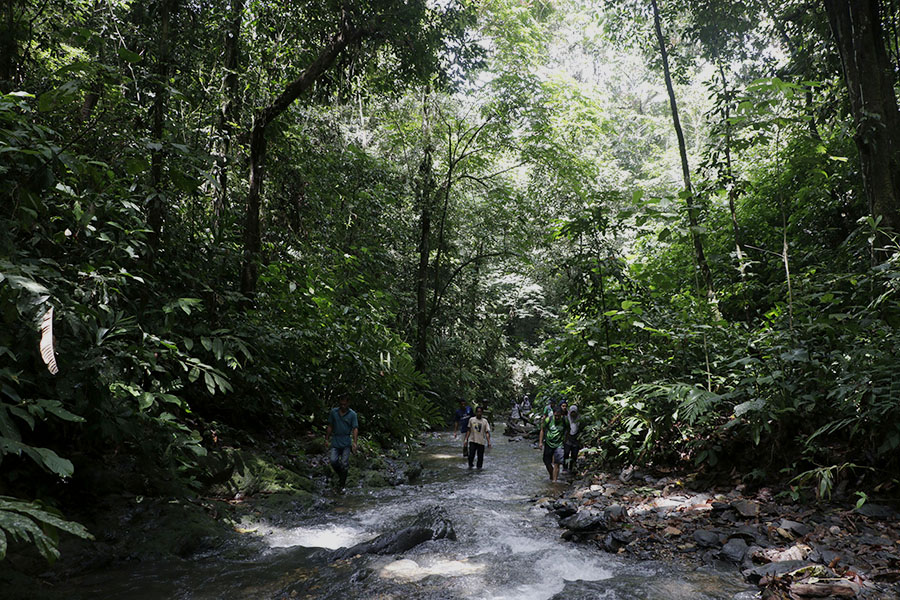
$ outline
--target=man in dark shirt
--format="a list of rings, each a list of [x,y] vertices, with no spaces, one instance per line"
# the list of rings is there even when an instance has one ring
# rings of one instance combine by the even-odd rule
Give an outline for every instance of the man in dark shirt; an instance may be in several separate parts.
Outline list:
[[[462,434],[464,439],[463,450],[464,457],[468,458],[468,451],[467,444],[465,441],[465,435],[468,431],[469,419],[474,416],[474,412],[472,408],[466,404],[465,399],[459,399],[459,408],[455,411],[454,418],[454,439],[456,439],[458,434]]]
[[[332,408],[329,414],[326,432],[326,444],[330,444],[330,452],[329,461],[332,468],[339,477],[339,489],[343,491],[349,469],[349,461],[351,450],[354,454],[357,450],[358,420],[356,412],[349,408],[349,397],[345,394],[339,398],[339,407]]]

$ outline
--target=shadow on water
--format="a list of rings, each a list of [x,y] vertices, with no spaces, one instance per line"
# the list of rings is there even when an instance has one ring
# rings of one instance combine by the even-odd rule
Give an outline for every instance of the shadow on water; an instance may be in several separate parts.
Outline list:
[[[263,527],[253,534],[264,549],[246,560],[225,560],[221,556],[180,561],[142,563],[131,568],[87,576],[71,583],[65,598],[212,599],[316,598],[342,600],[353,598],[527,600],[630,599],[665,600],[753,598],[735,574],[701,570],[686,572],[677,565],[635,562],[561,540],[556,523],[544,510],[535,508],[529,499],[561,490],[547,480],[538,452],[525,442],[510,442],[498,434],[496,446],[486,453],[484,469],[470,471],[461,455],[461,442],[448,434],[435,434],[428,439],[419,456],[425,468],[418,484],[369,491],[352,490],[298,527]],[[410,524],[420,511],[439,505],[453,522],[458,539],[428,541],[398,556],[365,555],[330,563],[327,549],[348,547]]]

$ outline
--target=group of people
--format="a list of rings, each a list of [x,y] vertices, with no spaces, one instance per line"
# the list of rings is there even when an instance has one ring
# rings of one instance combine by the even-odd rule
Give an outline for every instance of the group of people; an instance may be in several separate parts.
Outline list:
[[[543,461],[552,482],[558,481],[560,473],[575,472],[577,457],[581,447],[579,439],[581,431],[578,409],[575,405],[570,406],[563,400],[560,404],[549,403],[541,417],[538,445],[543,452]],[[462,399],[454,415],[454,439],[463,435],[463,455],[467,458],[469,468],[482,469],[485,448],[491,448],[490,434],[491,430],[490,423],[484,418],[482,406],[474,410]],[[513,422],[520,419],[527,423],[531,408],[530,400],[525,396],[522,402],[515,401],[511,416]]]
[[[581,430],[577,406],[562,401],[558,404],[549,403],[541,416],[538,446],[543,451],[543,461],[552,482],[558,481],[560,473],[574,472],[580,445],[579,438]],[[337,476],[339,489],[343,491],[349,469],[350,454],[357,452],[358,432],[358,417],[356,412],[349,408],[349,398],[346,394],[339,397],[338,406],[331,409],[326,430],[326,443],[329,447],[329,463]],[[462,399],[454,415],[454,439],[463,435],[463,455],[467,459],[469,469],[476,468],[480,470],[483,466],[485,450],[492,447],[490,422],[484,415],[484,409],[480,405],[474,410]],[[531,410],[531,403],[526,395],[522,403],[515,402],[512,414],[513,420],[521,419],[526,422]]]
[[[569,406],[567,402],[563,401],[558,404],[548,403],[547,408],[541,421],[538,445],[543,452],[543,462],[552,482],[558,481],[560,473],[575,472],[578,453],[581,447],[579,441],[581,430],[578,409],[575,405]]]

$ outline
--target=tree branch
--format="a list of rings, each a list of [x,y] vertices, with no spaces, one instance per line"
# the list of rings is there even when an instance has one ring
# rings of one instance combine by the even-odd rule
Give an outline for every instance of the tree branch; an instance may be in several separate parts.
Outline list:
[[[437,309],[448,287],[453,281],[462,271],[467,266],[477,261],[485,258],[516,255],[510,251],[495,252],[478,254],[466,260],[458,266],[444,283],[439,292],[435,294],[432,304],[428,312],[427,321],[429,324],[437,312]]]

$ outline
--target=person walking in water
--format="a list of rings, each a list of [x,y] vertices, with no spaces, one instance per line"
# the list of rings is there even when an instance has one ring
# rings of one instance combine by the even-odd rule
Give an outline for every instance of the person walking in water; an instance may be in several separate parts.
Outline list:
[[[539,436],[539,448],[543,450],[543,461],[551,481],[557,482],[560,468],[563,461],[563,448],[566,426],[566,420],[563,416],[561,409],[557,405],[552,415],[543,419]]]
[[[581,433],[578,409],[576,405],[573,405],[568,408],[568,413],[566,416],[567,426],[565,434],[563,462],[563,473],[569,472],[575,475],[575,469],[578,453],[581,448],[579,438]]]
[[[465,438],[467,433],[469,421],[474,414],[473,409],[467,405],[464,399],[459,399],[459,408],[455,411],[454,418],[454,439],[456,439],[458,434],[462,434]],[[468,458],[468,451],[466,443],[464,441],[463,448],[463,453],[464,457]]]
[[[339,406],[332,408],[329,414],[326,432],[326,444],[330,444],[330,450],[329,461],[332,468],[339,478],[339,491],[344,489],[349,469],[349,461],[351,452],[356,453],[357,449],[358,427],[358,417],[356,412],[349,408],[349,396],[344,392],[339,398]]]
[[[474,417],[470,418],[465,439],[468,444],[468,464],[470,470],[473,467],[477,455],[477,469],[482,470],[485,447],[491,448],[491,429],[488,420],[483,417],[483,408],[480,406],[476,408]]]

